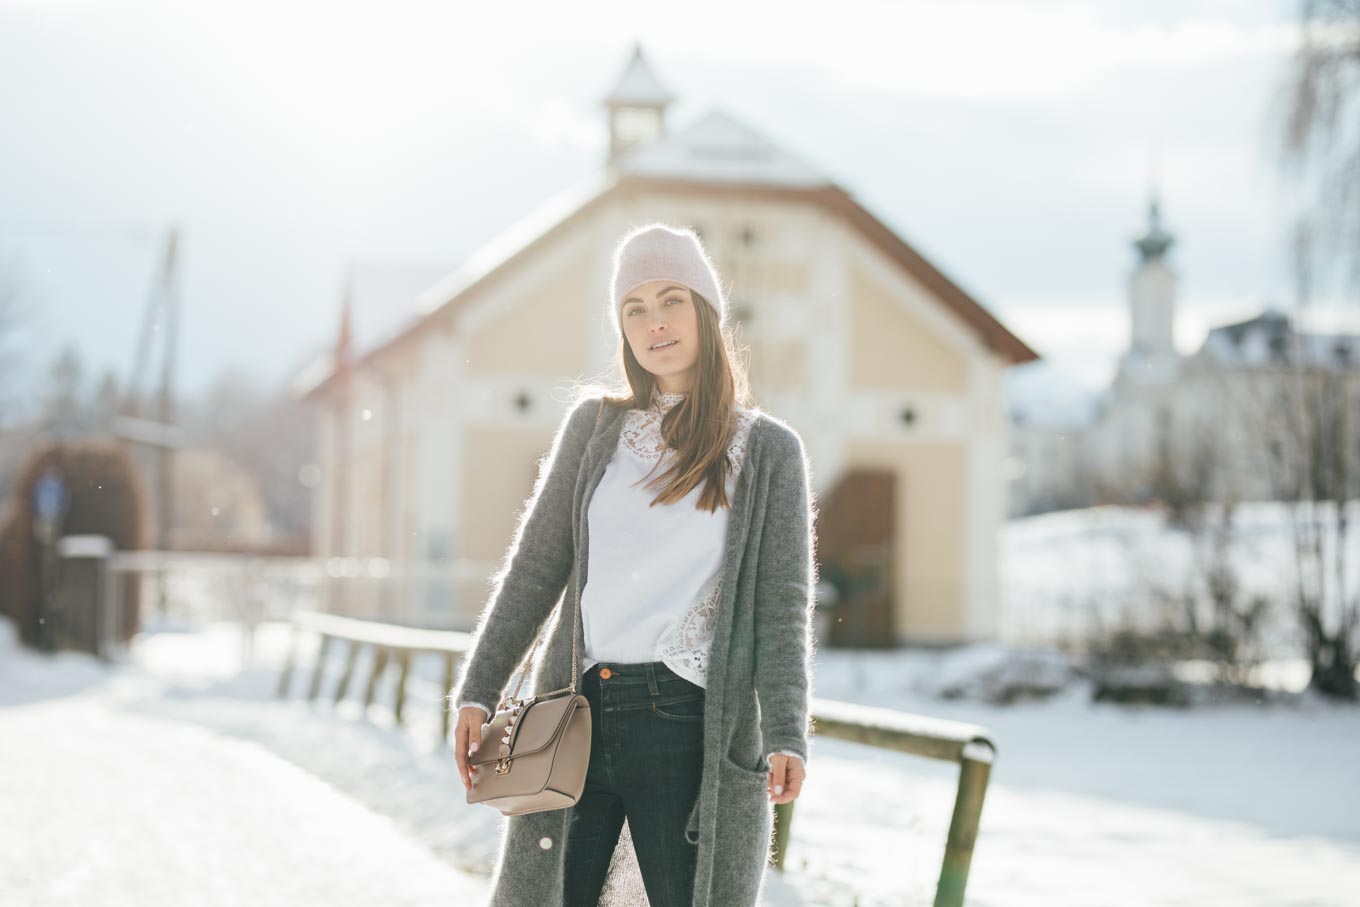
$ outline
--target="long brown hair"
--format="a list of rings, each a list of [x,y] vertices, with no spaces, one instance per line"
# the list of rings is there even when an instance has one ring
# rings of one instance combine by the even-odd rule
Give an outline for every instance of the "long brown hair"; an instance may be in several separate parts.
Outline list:
[[[701,484],[705,485],[695,508],[714,512],[720,507],[731,507],[725,487],[731,466],[726,453],[735,427],[736,406],[750,407],[749,387],[742,350],[733,331],[723,329],[712,306],[700,294],[691,290],[698,323],[699,349],[692,386],[684,399],[666,412],[661,423],[661,434],[666,447],[676,452],[667,470],[646,483],[647,490],[661,489],[651,505],[676,503]],[[638,362],[625,336],[620,336],[618,362],[631,393],[603,397],[608,404],[628,408],[649,408],[657,386],[655,377]]]

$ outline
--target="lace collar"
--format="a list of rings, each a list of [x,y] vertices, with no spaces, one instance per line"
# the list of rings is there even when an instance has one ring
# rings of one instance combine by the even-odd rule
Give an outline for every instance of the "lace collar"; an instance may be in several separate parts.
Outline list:
[[[686,393],[663,394],[653,390],[652,405],[646,409],[636,408],[628,410],[621,428],[620,445],[645,461],[657,461],[668,449],[661,435],[661,422],[666,412],[686,397]],[[728,452],[732,463],[739,468],[744,458],[747,437],[756,418],[756,412],[738,405],[734,411],[735,429],[730,440]]]
[[[689,393],[662,393],[654,386],[652,393],[650,409],[664,414],[687,397]]]

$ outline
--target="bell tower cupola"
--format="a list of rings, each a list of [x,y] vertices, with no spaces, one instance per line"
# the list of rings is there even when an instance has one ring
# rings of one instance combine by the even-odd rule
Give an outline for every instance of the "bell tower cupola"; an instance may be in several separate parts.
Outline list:
[[[660,82],[644,57],[640,44],[635,44],[632,56],[618,81],[603,102],[608,111],[609,131],[610,135],[608,160],[611,164],[619,155],[635,147],[653,142],[664,134],[664,117],[666,108],[676,99]]]

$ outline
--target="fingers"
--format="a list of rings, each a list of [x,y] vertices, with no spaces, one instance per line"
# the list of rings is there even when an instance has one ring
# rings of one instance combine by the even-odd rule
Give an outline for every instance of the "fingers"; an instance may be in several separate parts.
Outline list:
[[[461,710],[455,728],[454,747],[455,759],[465,790],[470,790],[472,783],[472,774],[477,769],[470,764],[469,757],[477,752],[480,742],[483,710],[475,707],[468,707]]]
[[[783,794],[786,788],[787,773],[786,768],[788,757],[782,754],[771,754],[769,758],[770,767],[767,782],[767,791],[775,802],[779,802],[778,798]]]
[[[770,755],[770,783],[768,789],[773,803],[780,804],[791,802],[798,797],[801,792],[806,774],[806,769],[801,759],[781,754]]]
[[[466,789],[470,789],[471,783],[466,750],[468,745],[468,728],[461,715],[455,723],[455,728],[453,746],[456,764],[462,781]]]
[[[800,795],[806,775],[806,770],[801,759],[790,757],[788,768],[788,780],[785,793],[787,799],[782,802],[790,802]]]

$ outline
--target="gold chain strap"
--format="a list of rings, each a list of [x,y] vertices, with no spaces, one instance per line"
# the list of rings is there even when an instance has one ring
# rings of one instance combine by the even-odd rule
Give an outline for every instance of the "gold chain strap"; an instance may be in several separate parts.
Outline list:
[[[572,669],[571,682],[568,687],[535,695],[535,699],[544,698],[566,692],[575,694],[578,677],[578,643],[580,619],[580,583],[575,582],[575,603],[573,625]],[[502,700],[501,704],[523,702],[519,697],[519,693],[527,676],[535,652],[542,639],[541,635],[536,638],[527,655],[523,664],[519,680],[512,695]],[[594,428],[598,428],[606,403],[601,400]],[[579,577],[579,566],[576,573]]]

